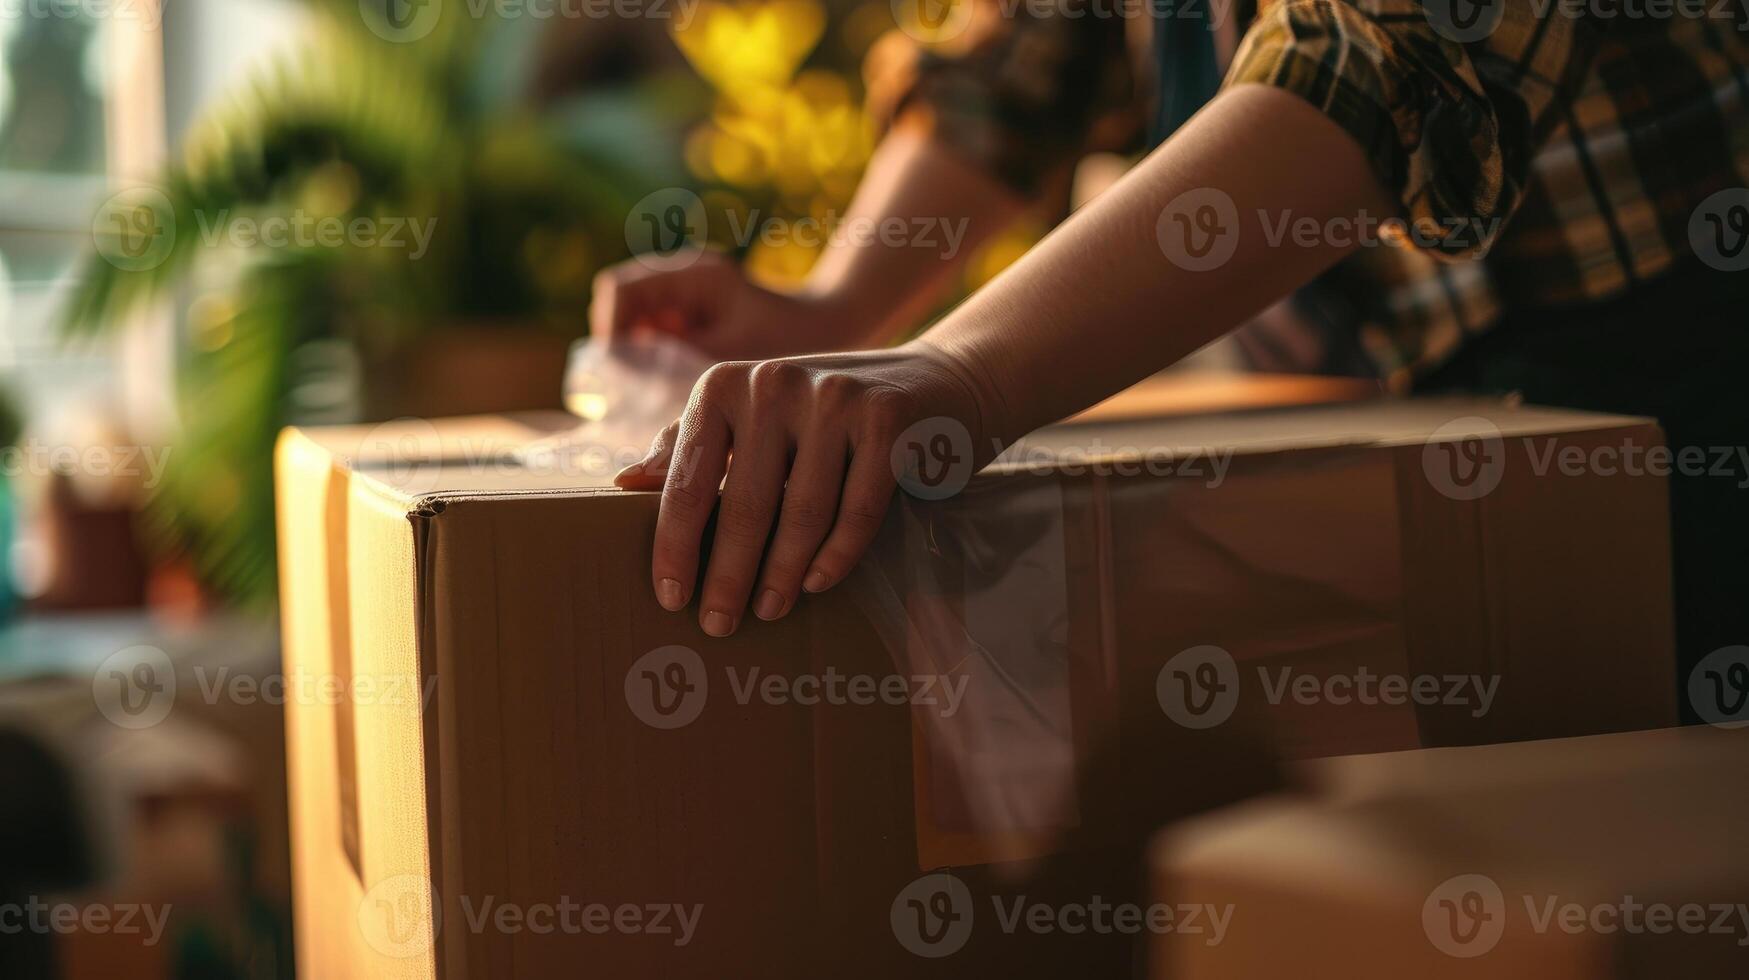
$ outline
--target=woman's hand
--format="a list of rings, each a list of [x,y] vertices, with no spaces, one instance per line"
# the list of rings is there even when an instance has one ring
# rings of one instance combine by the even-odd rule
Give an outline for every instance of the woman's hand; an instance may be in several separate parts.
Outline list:
[[[751,283],[734,260],[710,250],[631,259],[603,270],[595,279],[590,313],[591,333],[610,342],[634,329],[651,329],[674,334],[716,359],[761,359],[802,353],[852,348],[869,341],[873,329],[823,292],[779,292]]]
[[[736,631],[751,596],[756,616],[771,621],[789,613],[801,591],[820,592],[842,580],[874,539],[908,458],[893,451],[903,437],[957,450],[949,465],[959,467],[961,480],[991,455],[978,452],[984,412],[963,368],[933,348],[916,342],[894,350],[719,363],[694,388],[686,414],[659,434],[647,456],[615,477],[623,489],[663,490],[651,569],[656,596],[663,607],[675,612],[689,603],[699,572],[701,537],[722,492],[709,566],[702,578],[699,621],[706,634],[724,637]]]

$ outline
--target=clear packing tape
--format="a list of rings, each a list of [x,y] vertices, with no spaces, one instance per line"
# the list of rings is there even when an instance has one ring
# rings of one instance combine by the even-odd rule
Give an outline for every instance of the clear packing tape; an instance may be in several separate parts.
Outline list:
[[[1221,745],[1164,714],[1157,685],[1207,680],[1208,663],[1168,663],[1182,651],[1218,646],[1220,681],[1239,687],[1239,673],[1260,667],[1301,671],[1406,670],[1399,555],[1389,458],[1356,450],[1252,456],[1213,483],[1212,457],[1196,460],[1177,448],[1163,473],[1158,460],[1124,469],[1086,463],[1105,452],[1122,459],[1148,431],[1118,426],[1062,427],[1010,451],[953,497],[928,501],[900,492],[874,545],[845,586],[911,690],[933,690],[932,705],[913,704],[919,855],[923,867],[1024,859],[1049,853],[1066,837],[1113,821],[1127,807],[1110,753],[1170,752],[1175,770],[1196,775],[1194,759]],[[566,400],[584,420],[576,430],[532,448],[539,452],[569,452],[642,441],[679,414],[709,359],[669,338],[648,336],[611,352],[589,341],[574,349]],[[1321,712],[1289,705],[1284,730],[1287,754],[1305,756],[1414,747],[1418,742],[1413,705]],[[1057,466],[1067,451],[1079,452],[1079,468]],[[1260,701],[1247,677],[1245,701]]]
[[[610,346],[593,337],[577,342],[571,349],[564,381],[564,405],[582,421],[573,429],[526,445],[518,454],[522,464],[605,479],[643,456],[656,432],[682,414],[695,382],[713,363],[707,355],[673,337],[648,331],[637,331]]]

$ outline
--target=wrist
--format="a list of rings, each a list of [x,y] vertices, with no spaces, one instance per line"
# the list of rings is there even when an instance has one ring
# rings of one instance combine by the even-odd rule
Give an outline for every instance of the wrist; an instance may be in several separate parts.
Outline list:
[[[981,467],[996,456],[1021,434],[1009,431],[1006,401],[987,368],[974,351],[932,341],[927,333],[900,348],[935,366],[958,391],[966,409],[962,420],[972,436],[977,466]]]

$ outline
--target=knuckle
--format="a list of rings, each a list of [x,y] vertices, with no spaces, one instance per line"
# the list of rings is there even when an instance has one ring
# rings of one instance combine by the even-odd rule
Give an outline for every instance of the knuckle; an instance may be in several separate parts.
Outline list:
[[[811,533],[823,533],[830,525],[835,516],[833,510],[826,507],[816,500],[792,498],[786,501],[782,517],[783,525],[796,531]]]
[[[739,546],[750,546],[762,544],[767,531],[767,512],[760,502],[752,499],[736,497],[725,500],[718,516],[718,532],[727,542]]]
[[[744,385],[750,362],[726,361],[712,366],[701,375],[694,389],[694,399],[719,400],[739,391]]]
[[[753,365],[748,374],[748,378],[752,385],[756,394],[771,394],[786,391],[796,382],[802,369],[793,363],[780,360],[766,360]]]
[[[808,567],[806,554],[773,552],[766,560],[761,578],[767,587],[794,594],[795,585],[801,581]]]
[[[670,480],[664,490],[663,505],[679,515],[690,516],[698,513],[707,506],[708,502],[705,494],[687,474],[677,469],[675,479]]]
[[[847,502],[838,517],[838,524],[846,530],[859,536],[869,536],[876,532],[884,521],[887,509],[872,499],[859,498]]]
[[[914,401],[909,394],[894,388],[878,388],[867,393],[863,406],[864,427],[871,435],[888,440],[895,439],[916,413]]]
[[[821,399],[830,405],[846,405],[854,402],[863,389],[863,383],[853,375],[845,372],[834,372],[824,376],[817,382],[817,390]]]
[[[621,265],[616,264],[602,269],[596,273],[592,279],[591,287],[597,299],[601,298],[617,289],[620,285],[624,276],[624,271]]]

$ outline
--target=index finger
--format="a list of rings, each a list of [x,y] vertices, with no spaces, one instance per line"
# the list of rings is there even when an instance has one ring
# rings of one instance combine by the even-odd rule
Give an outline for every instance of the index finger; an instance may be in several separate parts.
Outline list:
[[[696,403],[681,422],[663,488],[654,542],[652,578],[658,600],[668,611],[678,611],[689,602],[697,578],[700,544],[703,530],[718,500],[719,488],[726,470],[730,428],[724,416],[712,406]]]

